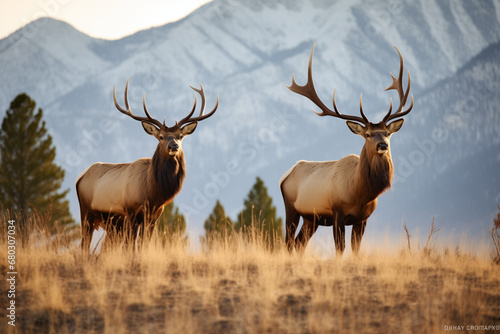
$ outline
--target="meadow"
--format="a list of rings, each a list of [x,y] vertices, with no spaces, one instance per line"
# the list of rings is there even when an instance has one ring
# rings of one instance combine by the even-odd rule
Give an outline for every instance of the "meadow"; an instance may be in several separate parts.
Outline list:
[[[155,235],[150,244],[135,251],[118,247],[107,249],[98,255],[83,255],[73,241],[40,236],[16,248],[16,326],[7,326],[8,319],[4,315],[1,327],[8,333],[418,333],[469,332],[480,333],[500,330],[500,266],[493,263],[489,253],[467,250],[466,244],[440,248],[438,239],[430,246],[420,247],[415,244],[410,251],[403,235],[394,248],[363,246],[359,255],[346,254],[340,259],[333,254],[322,254],[312,245],[302,254],[289,254],[282,243],[269,250],[258,237],[250,238],[235,234],[230,237],[214,242],[211,248],[198,251],[191,251],[180,237],[165,244]],[[1,238],[0,267],[3,273],[8,272],[7,239]],[[8,284],[3,280],[1,304],[6,314]]]

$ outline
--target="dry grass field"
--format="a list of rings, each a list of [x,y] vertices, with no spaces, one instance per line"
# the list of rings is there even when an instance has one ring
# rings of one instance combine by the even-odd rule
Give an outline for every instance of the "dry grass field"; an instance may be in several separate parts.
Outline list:
[[[403,239],[400,248],[364,247],[358,257],[346,253],[341,260],[331,256],[321,256],[310,246],[304,254],[290,255],[281,244],[271,253],[257,241],[248,241],[237,235],[207,251],[190,252],[181,240],[164,246],[154,238],[150,245],[136,252],[119,249],[109,249],[97,256],[83,256],[79,249],[66,249],[63,240],[53,243],[34,241],[25,246],[18,245],[16,251],[16,327],[7,326],[8,319],[4,316],[0,327],[11,333],[402,333],[485,332],[489,329],[500,330],[500,266],[494,264],[489,256],[466,251],[436,247],[408,252]],[[8,287],[3,279],[2,308],[6,314]],[[6,251],[2,251],[0,256],[1,272],[8,272]],[[2,240],[0,249],[7,250],[7,240]]]

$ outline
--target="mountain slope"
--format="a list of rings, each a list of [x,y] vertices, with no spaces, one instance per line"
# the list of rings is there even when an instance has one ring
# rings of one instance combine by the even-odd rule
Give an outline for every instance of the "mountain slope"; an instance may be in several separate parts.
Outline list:
[[[496,214],[500,196],[500,118],[499,106],[500,102],[500,42],[491,45],[465,65],[453,76],[438,83],[421,96],[418,108],[419,113],[412,114],[405,130],[409,132],[402,141],[395,142],[394,149],[402,152],[402,156],[394,160],[400,167],[396,169],[402,191],[401,195],[410,200],[403,204],[402,208],[407,212],[412,212],[411,203],[419,203],[424,210],[418,209],[414,205],[411,217],[415,220],[422,219],[424,212],[428,210],[438,217],[444,219],[450,230],[457,226],[470,225],[469,231],[473,234],[478,226],[489,225]]]
[[[116,84],[118,99],[122,104],[125,82],[130,78],[129,100],[135,113],[142,113],[141,96],[146,93],[148,108],[158,120],[165,117],[168,125],[184,116],[191,108],[194,98],[188,85],[204,84],[209,109],[214,104],[216,93],[220,96],[220,106],[214,117],[201,123],[194,135],[184,142],[188,172],[185,185],[176,202],[188,216],[190,228],[198,233],[216,198],[220,198],[230,214],[236,215],[257,174],[263,177],[280,211],[284,215],[277,182],[280,176],[298,160],[333,160],[361,151],[363,140],[352,135],[341,121],[316,117],[311,111],[312,103],[286,89],[293,72],[299,85],[305,83],[310,49],[316,41],[313,75],[319,95],[328,103],[335,87],[337,103],[342,113],[357,114],[359,95],[362,91],[364,106],[370,120],[378,122],[388,107],[390,94],[383,91],[390,83],[389,71],[398,72],[398,57],[391,45],[396,45],[403,53],[406,68],[411,72],[415,107],[401,132],[392,139],[395,163],[411,157],[408,153],[420,149],[415,140],[429,138],[437,125],[453,132],[444,144],[436,146],[435,152],[405,181],[383,196],[372,220],[384,226],[400,225],[402,216],[417,215],[426,222],[435,210],[417,205],[418,199],[410,201],[401,193],[420,194],[448,177],[452,179],[469,172],[463,159],[486,159],[476,154],[496,149],[498,111],[494,109],[498,89],[487,98],[477,100],[488,105],[484,117],[475,117],[471,127],[460,125],[459,112],[446,112],[485,80],[495,82],[498,64],[496,53],[488,59],[488,47],[500,41],[499,4],[494,1],[464,1],[449,3],[438,1],[418,1],[412,2],[296,0],[269,1],[215,0],[178,22],[140,32],[117,41],[94,40],[64,23],[50,19],[37,20],[0,42],[0,94],[1,113],[18,93],[27,92],[43,107],[58,150],[58,161],[67,171],[66,187],[72,187],[77,175],[95,161],[124,162],[153,154],[156,141],[145,134],[139,124],[116,111],[112,99],[112,87]],[[72,210],[76,217],[78,210],[76,196],[72,190]],[[476,220],[489,222],[490,212],[483,212]],[[443,206],[442,221],[448,221],[449,206]],[[488,192],[494,194],[497,177],[493,176]],[[487,144],[483,152],[477,149],[483,142]],[[426,182],[434,174],[433,183]],[[487,170],[496,166],[492,161]],[[447,188],[452,180],[442,184]]]
[[[111,65],[99,57],[90,49],[103,41],[95,40],[79,32],[67,23],[47,18],[42,18],[21,29],[4,39],[0,40],[0,63],[3,64],[0,79],[0,103],[5,106],[20,91],[28,92],[45,105],[49,104],[72,89],[82,84],[91,77],[101,72]]]

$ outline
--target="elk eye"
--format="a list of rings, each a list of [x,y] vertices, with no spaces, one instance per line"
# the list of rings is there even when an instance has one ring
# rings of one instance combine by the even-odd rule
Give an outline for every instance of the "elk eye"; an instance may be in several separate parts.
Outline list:
[[[372,136],[368,133],[366,133],[365,136],[366,138],[370,138]]]
[[[165,138],[163,137],[165,136],[161,135],[159,136],[160,140],[163,140]]]

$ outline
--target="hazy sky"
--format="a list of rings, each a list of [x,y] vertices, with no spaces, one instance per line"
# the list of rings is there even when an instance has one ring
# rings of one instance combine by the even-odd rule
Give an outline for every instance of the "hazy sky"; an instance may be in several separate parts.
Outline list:
[[[185,16],[197,8],[211,0],[117,0],[0,0],[0,40],[33,20],[46,16],[65,21],[72,25],[79,30],[93,37],[112,39],[117,39],[143,29],[175,21]]]

